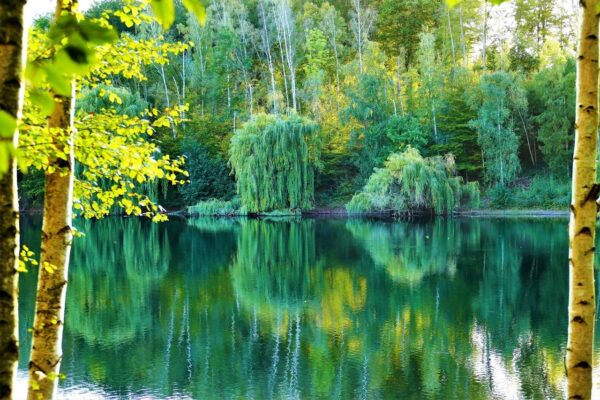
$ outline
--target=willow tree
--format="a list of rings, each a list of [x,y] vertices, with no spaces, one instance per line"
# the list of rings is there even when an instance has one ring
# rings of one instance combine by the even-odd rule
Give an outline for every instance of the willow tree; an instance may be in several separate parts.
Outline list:
[[[455,163],[452,155],[424,158],[416,149],[409,146],[403,153],[392,153],[384,164],[384,168],[376,168],[361,192],[355,195],[346,206],[348,211],[357,213],[377,211],[428,212],[436,214],[443,214],[450,213],[467,200],[472,206],[477,206],[479,202],[479,189],[476,183],[463,184],[461,177],[455,176]]]
[[[570,246],[569,251],[569,275],[570,281],[568,338],[566,360],[566,370],[568,379],[567,399],[590,399],[592,394],[592,362],[594,346],[595,307],[596,303],[595,295],[594,268],[596,222],[598,207],[596,201],[600,187],[595,183],[596,179],[598,149],[598,60],[599,52],[598,43],[599,27],[598,0],[588,0],[579,2],[581,9],[581,21],[577,76],[575,142],[573,158],[572,193],[569,233]]]
[[[18,329],[17,299],[18,293],[17,280],[19,241],[19,230],[16,161],[14,157],[18,136],[16,121],[21,111],[23,87],[22,66],[25,43],[24,14],[25,0],[10,0],[0,3],[0,177],[0,322],[0,399],[11,399],[13,395],[13,383],[16,373],[18,357]]]
[[[294,116],[283,118],[263,114],[256,116],[248,122],[232,137],[230,151],[230,162],[235,173],[237,181],[237,190],[240,195],[243,211],[253,213],[280,210],[292,210],[305,209],[312,206],[314,193],[314,178],[315,168],[319,165],[320,147],[316,125],[310,121]]]

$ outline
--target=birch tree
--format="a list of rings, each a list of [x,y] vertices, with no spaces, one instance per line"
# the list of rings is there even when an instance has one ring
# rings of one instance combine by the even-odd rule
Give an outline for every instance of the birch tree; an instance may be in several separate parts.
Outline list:
[[[422,83],[421,91],[426,102],[430,104],[423,108],[430,108],[425,115],[430,116],[433,133],[434,142],[438,142],[439,138],[438,127],[438,118],[439,104],[441,100],[441,94],[443,82],[442,72],[442,67],[437,61],[435,46],[435,39],[432,33],[424,32],[420,36],[420,43],[418,51],[419,72],[420,72]]]
[[[262,51],[266,60],[268,69],[269,70],[271,91],[272,109],[274,114],[278,114],[278,105],[276,85],[275,81],[274,64],[271,49],[271,43],[269,30],[265,8],[264,0],[261,0],[258,5],[258,11],[260,16],[261,30],[261,37]]]
[[[598,147],[598,60],[599,52],[598,43],[599,27],[598,0],[580,1],[581,23],[578,56],[576,107],[575,140],[573,159],[572,192],[569,232],[569,281],[570,285],[567,350],[565,364],[567,376],[567,398],[587,400],[592,398],[592,369],[596,307],[594,271],[596,220],[598,208],[596,201],[600,188],[596,183]]]
[[[321,7],[322,19],[320,26],[321,31],[325,33],[334,55],[335,65],[336,95],[336,103],[339,111],[340,83],[340,49],[341,47],[340,42],[343,32],[342,30],[344,21],[338,13],[335,8],[327,3],[323,3]]]
[[[360,0],[352,0],[352,7],[350,25],[355,41],[359,63],[359,72],[364,74],[364,63],[363,59],[366,46],[368,42],[374,26],[376,18],[376,13],[372,8],[366,7],[366,9]]]
[[[294,18],[291,8],[287,1],[282,0],[275,2],[274,8],[274,15],[276,22],[278,40],[280,47],[283,45],[282,58],[282,64],[286,64],[290,82],[290,91],[292,103],[292,108],[295,112],[298,109],[297,98],[296,67],[295,44],[295,31],[293,22]],[[281,65],[284,73],[284,80],[286,79],[285,66]]]
[[[69,260],[73,233],[72,222],[74,159],[73,144],[74,140],[73,117],[74,106],[73,99],[74,83],[70,81],[71,95],[63,95],[53,92],[53,109],[48,121],[48,130],[55,149],[62,149],[49,160],[49,167],[45,175],[45,187],[40,265],[36,301],[34,323],[32,330],[32,347],[29,365],[29,383],[28,399],[55,399],[62,356],[62,341]],[[58,0],[55,13],[56,20],[73,12],[77,2]]]
[[[17,186],[17,169],[15,153],[18,136],[16,122],[21,112],[23,88],[22,70],[26,37],[24,14],[25,0],[10,0],[0,3],[0,118],[2,122],[0,129],[0,292],[0,358],[0,399],[12,399],[17,366],[19,348],[18,337],[18,286],[19,222]]]

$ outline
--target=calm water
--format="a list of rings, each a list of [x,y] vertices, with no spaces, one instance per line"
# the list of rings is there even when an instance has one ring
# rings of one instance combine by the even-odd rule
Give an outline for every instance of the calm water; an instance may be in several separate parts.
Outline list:
[[[87,236],[76,240],[73,252],[65,330],[62,392],[63,398],[255,398],[339,398],[534,399],[562,397],[567,295],[567,241],[566,220],[446,220],[395,222],[361,220],[304,220],[300,221],[210,220],[177,221],[156,225],[133,219],[109,219],[95,223],[79,221],[79,227]],[[21,278],[21,335],[24,346],[20,367],[25,370],[34,303],[35,269]],[[33,248],[39,247],[39,224],[25,220],[23,240]]]

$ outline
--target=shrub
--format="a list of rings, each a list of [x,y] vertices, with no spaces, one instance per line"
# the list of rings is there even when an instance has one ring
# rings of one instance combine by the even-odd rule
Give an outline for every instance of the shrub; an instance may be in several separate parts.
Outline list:
[[[208,199],[230,199],[234,194],[234,182],[229,173],[229,169],[225,161],[218,155],[211,155],[207,148],[203,145],[190,140],[186,140],[183,145],[183,151],[186,158],[186,168],[189,173],[189,183],[180,187],[179,190],[183,198],[186,205],[194,204],[200,201],[204,201]]]
[[[235,198],[229,201],[226,201],[215,199],[200,202],[193,206],[188,207],[188,212],[193,215],[202,216],[219,216],[242,215],[244,214],[240,211],[240,205],[239,198]]]
[[[542,208],[546,209],[567,208],[570,203],[570,194],[571,190],[570,183],[566,180],[556,180],[555,178],[544,176],[538,176],[533,178],[528,186],[524,187],[516,187],[496,186],[490,189],[487,194],[490,200],[490,205],[497,208]]]

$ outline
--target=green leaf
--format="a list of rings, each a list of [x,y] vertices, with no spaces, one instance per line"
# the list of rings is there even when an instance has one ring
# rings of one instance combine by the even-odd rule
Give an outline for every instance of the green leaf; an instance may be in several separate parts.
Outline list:
[[[115,42],[118,38],[118,32],[112,27],[106,27],[94,21],[83,19],[79,24],[80,32],[82,37],[89,43],[97,45],[101,45]]]
[[[71,79],[58,70],[55,65],[48,65],[45,69],[47,76],[48,82],[54,91],[58,94],[64,96],[70,96],[72,93]]]
[[[9,113],[4,110],[0,110],[0,137],[5,138],[11,138],[15,131],[17,126],[17,122],[16,118]]]
[[[12,141],[5,141],[0,143],[0,177],[9,170],[11,163],[12,158],[11,155],[14,154],[14,149]]]
[[[39,62],[33,61],[30,62],[28,61],[25,68],[25,76],[26,78],[32,86],[37,86],[42,84],[46,79],[46,73],[43,67]]]
[[[32,102],[39,107],[44,116],[48,116],[52,113],[54,106],[54,101],[52,97],[47,90],[39,89],[34,89],[28,94]]]
[[[154,13],[156,17],[162,25],[163,29],[167,29],[171,26],[174,21],[175,17],[175,10],[173,0],[151,0],[151,5]]]
[[[195,15],[201,25],[204,25],[206,20],[206,9],[203,3],[199,0],[183,0],[183,5],[191,12]]]

